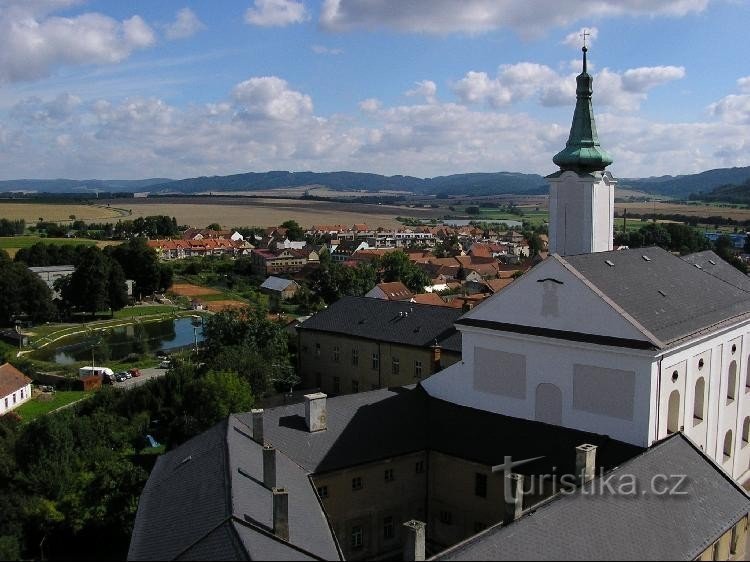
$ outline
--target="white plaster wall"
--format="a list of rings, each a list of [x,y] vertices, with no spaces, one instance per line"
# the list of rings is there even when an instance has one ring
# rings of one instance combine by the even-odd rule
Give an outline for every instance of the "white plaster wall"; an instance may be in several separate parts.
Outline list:
[[[641,446],[648,446],[650,413],[651,377],[653,354],[620,348],[591,345],[546,338],[503,333],[460,325],[463,341],[463,361],[423,381],[423,386],[432,396],[466,406],[529,420],[535,420],[535,397],[537,385],[551,382],[561,389],[563,401],[562,426],[607,435],[615,439]],[[573,371],[575,363],[636,372],[633,417],[630,421],[573,409]],[[513,398],[479,391],[474,388],[474,347],[499,350],[509,353],[522,354],[526,357],[526,398]]]
[[[597,180],[590,176],[579,177],[576,173],[568,171],[555,178],[549,178],[550,188],[550,252],[568,255],[612,250],[612,226],[614,206],[614,181],[610,175]]]
[[[463,316],[468,319],[484,320],[576,332],[583,331],[590,334],[648,341],[644,335],[601,297],[563,266],[556,258],[552,257],[538,265],[500,292],[492,296]],[[551,278],[563,284],[543,280]]]
[[[9,406],[6,410],[5,405],[5,397],[0,397],[0,415],[2,415],[13,410],[31,399],[32,389],[30,384],[23,387],[24,393],[24,397],[22,400],[20,397],[20,389],[15,392],[17,399],[16,404],[13,404],[12,400],[13,392],[6,397],[9,399]]]
[[[666,422],[669,393],[673,388],[682,388],[681,420],[685,433],[730,474],[740,481],[750,477],[750,445],[742,442],[742,430],[745,417],[750,416],[750,393],[747,385],[748,353],[750,349],[750,321],[687,343],[663,355],[661,382],[656,399],[659,405],[658,430],[652,434],[651,442],[666,436]],[[706,376],[706,414],[702,423],[695,424],[693,418],[695,382],[699,376]],[[737,362],[737,385],[734,400],[728,401],[729,367],[733,360]],[[723,452],[724,437],[729,429],[733,432],[732,457],[725,462]],[[671,372],[682,365],[684,366],[677,384],[671,382]],[[698,369],[699,358],[704,358],[704,369]]]

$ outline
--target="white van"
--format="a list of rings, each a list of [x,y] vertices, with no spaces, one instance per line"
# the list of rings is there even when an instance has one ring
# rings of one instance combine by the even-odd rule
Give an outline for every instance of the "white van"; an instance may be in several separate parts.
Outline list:
[[[104,367],[98,367],[86,366],[79,369],[79,377],[84,377],[93,375],[100,376],[104,379],[107,379],[111,381],[114,380],[114,373],[111,369]]]

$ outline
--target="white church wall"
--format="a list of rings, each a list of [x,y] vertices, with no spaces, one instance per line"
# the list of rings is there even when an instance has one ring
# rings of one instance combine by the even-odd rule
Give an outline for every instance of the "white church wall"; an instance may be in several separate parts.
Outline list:
[[[560,426],[608,435],[615,439],[641,446],[647,446],[649,434],[652,356],[646,352],[531,336],[526,336],[471,327],[461,326],[463,342],[463,361],[427,379],[422,384],[431,395],[463,405],[519,418],[549,422],[558,415],[550,401],[554,394],[548,385],[554,385],[559,389],[561,397]],[[544,404],[543,412],[538,410],[539,401]]]
[[[556,258],[551,257],[532,269],[502,291],[488,299],[464,315],[466,319],[490,321],[574,332],[582,331],[594,335],[646,341],[646,337],[600,296],[566,268]]]
[[[747,322],[689,342],[664,354],[662,358],[661,381],[658,398],[659,408],[657,433],[652,433],[652,442],[668,435],[669,397],[672,390],[680,389],[680,425],[691,439],[728,472],[742,481],[750,476],[750,443],[742,437],[750,437],[744,429],[744,419],[750,416],[750,387],[747,375],[750,365],[748,358],[750,335],[750,323]],[[704,420],[696,419],[696,385],[701,377],[705,381],[703,410]],[[725,438],[731,430],[731,450],[725,451]],[[679,373],[678,382],[671,382],[672,374],[676,369]]]

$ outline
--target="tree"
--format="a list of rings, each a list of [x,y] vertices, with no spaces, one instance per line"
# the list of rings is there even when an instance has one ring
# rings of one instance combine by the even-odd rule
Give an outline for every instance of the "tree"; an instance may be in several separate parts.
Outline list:
[[[304,232],[300,225],[294,220],[289,220],[284,222],[281,226],[287,230],[287,238],[291,241],[299,241],[304,240]]]
[[[380,265],[382,269],[382,277],[385,282],[400,281],[412,291],[418,293],[424,292],[424,287],[430,285],[430,278],[424,270],[414,263],[410,261],[408,256],[404,252],[400,251],[390,252],[383,256],[380,261]]]
[[[139,295],[147,295],[166,287],[162,286],[162,270],[155,250],[149,247],[145,239],[140,237],[130,239],[127,243],[106,248],[108,255],[120,264],[125,274],[126,278],[134,280],[136,285],[135,292]],[[165,281],[169,275],[165,273]]]
[[[200,425],[209,427],[220,421],[235,412],[249,411],[254,404],[254,400],[250,384],[236,373],[230,372],[215,372],[211,371],[201,380],[195,381],[188,392],[187,409],[192,412]]]
[[[55,310],[52,300],[52,294],[48,286],[39,276],[32,272],[22,263],[12,263],[6,252],[0,250],[0,325],[7,326],[12,325],[16,318],[25,317],[34,322],[41,322],[49,320],[54,316]]]
[[[69,280],[60,283],[57,287],[61,292],[61,298],[66,308],[74,307],[81,311],[93,314],[97,312],[110,309],[114,311],[122,308],[126,305],[128,300],[124,274],[120,265],[94,246],[85,250],[73,274],[69,276]]]
[[[221,225],[217,223],[212,223],[206,227],[208,228],[206,229],[211,230],[218,231],[222,230]]]

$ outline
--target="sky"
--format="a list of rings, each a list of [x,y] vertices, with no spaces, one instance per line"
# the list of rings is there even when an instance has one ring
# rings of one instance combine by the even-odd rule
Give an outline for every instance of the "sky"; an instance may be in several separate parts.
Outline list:
[[[615,158],[610,170],[619,178],[685,174],[714,168],[750,165],[750,65],[747,61],[747,24],[750,20],[750,2],[741,0],[128,0],[0,0],[0,179],[37,178],[105,179],[178,178],[276,170],[352,171],[425,177],[472,172],[554,173],[552,156],[565,146],[575,102],[575,77],[581,70],[582,30],[588,30],[589,72],[595,77],[593,102],[601,144]]]

